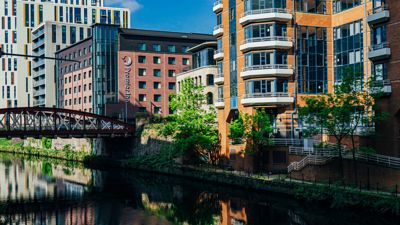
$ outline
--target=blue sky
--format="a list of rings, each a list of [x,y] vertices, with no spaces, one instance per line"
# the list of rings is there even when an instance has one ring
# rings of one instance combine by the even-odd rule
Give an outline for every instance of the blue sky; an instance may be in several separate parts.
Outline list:
[[[213,28],[216,23],[216,17],[212,10],[213,2],[216,0],[105,0],[105,6],[125,7],[131,9],[131,24],[133,28],[149,29],[171,31],[202,33],[211,33]]]

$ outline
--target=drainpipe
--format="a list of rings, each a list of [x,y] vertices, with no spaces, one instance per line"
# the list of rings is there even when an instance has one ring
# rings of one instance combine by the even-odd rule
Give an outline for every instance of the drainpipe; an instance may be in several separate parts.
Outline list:
[[[297,112],[297,89],[298,73],[296,65],[297,55],[297,31],[296,33],[297,27],[296,19],[295,6],[295,1],[292,2],[293,15],[294,27],[293,25],[294,47],[294,60],[293,67],[295,72],[294,89],[294,110],[291,114],[291,139],[294,139],[294,114],[298,113]]]

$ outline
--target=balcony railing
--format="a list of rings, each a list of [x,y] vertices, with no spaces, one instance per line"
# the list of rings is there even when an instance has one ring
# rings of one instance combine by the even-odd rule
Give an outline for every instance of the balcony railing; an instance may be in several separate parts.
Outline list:
[[[292,39],[288,37],[284,36],[272,36],[268,37],[262,37],[252,38],[244,39],[246,40],[241,43],[244,44],[259,42],[276,41],[292,41]]]
[[[389,47],[389,42],[381,42],[383,43],[371,45],[369,49],[371,51],[379,50],[385,48],[389,48],[390,46]]]
[[[217,102],[224,102],[224,98],[219,97],[217,100]]]
[[[242,72],[249,71],[260,70],[277,69],[293,69],[293,67],[292,65],[282,64],[273,64],[269,65],[258,65],[250,66],[243,68]]]
[[[219,29],[223,28],[223,25],[222,24],[218,24],[220,25],[216,25],[214,28],[214,32],[215,31]]]
[[[267,8],[269,9],[252,10],[246,12],[241,16],[243,17],[251,15],[263,14],[270,13],[284,13],[291,14],[291,11],[289,9],[283,8]]]
[[[222,4],[222,0],[217,0],[214,2],[214,6],[216,6],[220,4]]]
[[[224,53],[223,49],[217,49],[216,51],[215,49],[214,55],[221,54],[219,53]]]
[[[387,10],[389,10],[389,5],[387,4],[383,4],[385,5],[382,5],[378,7],[376,7],[368,11],[368,15],[370,15],[381,12]]]
[[[291,97],[289,93],[281,92],[272,92],[270,93],[249,93],[245,94],[244,98],[246,99],[251,98],[262,98],[279,97]]]

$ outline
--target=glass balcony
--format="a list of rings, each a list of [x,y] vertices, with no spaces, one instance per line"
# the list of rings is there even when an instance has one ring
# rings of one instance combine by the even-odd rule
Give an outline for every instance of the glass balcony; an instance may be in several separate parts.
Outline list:
[[[392,88],[391,81],[389,80],[375,80],[377,81],[373,81],[371,85],[371,93],[376,94],[386,95],[390,95],[392,92]]]
[[[224,78],[223,74],[219,74],[215,77],[214,82],[215,84],[219,85],[224,83]]]
[[[289,77],[293,75],[294,71],[292,66],[291,65],[283,64],[272,64],[270,65],[257,65],[246,67],[244,68],[240,74],[241,78],[246,79],[254,78],[279,77]]]
[[[213,35],[217,37],[220,36],[222,36],[224,31],[223,29],[223,25],[222,24],[218,24],[220,25],[215,26],[213,31]]]
[[[252,38],[246,39],[242,44],[241,43],[240,50],[244,52],[254,50],[258,50],[279,49],[289,49],[293,47],[293,43],[291,39],[292,38],[281,36],[272,36],[270,37],[262,37]]]
[[[390,18],[390,13],[389,8],[387,4],[374,8],[368,12],[367,22],[371,25],[372,25],[388,21]]]
[[[293,16],[290,10],[283,8],[271,8],[267,9],[255,10],[250,10],[244,13],[240,19],[239,21],[241,25],[246,25],[250,23],[258,22],[262,22],[279,21],[286,22],[290,21],[293,17]]]
[[[391,54],[391,50],[388,42],[383,42],[378,44],[372,45],[370,47],[368,55],[369,59],[373,61],[385,59],[389,58]]]
[[[249,93],[244,96],[241,101],[242,105],[247,106],[255,106],[274,105],[286,105],[291,104],[294,102],[294,98],[290,96],[290,94],[289,93],[277,92],[272,92],[268,93]]]
[[[218,98],[214,105],[215,105],[216,108],[221,109],[219,108],[224,108],[225,107],[225,103],[223,98]]]
[[[223,5],[222,0],[217,0],[214,2],[213,9],[214,13],[218,13],[222,11],[223,9]]]
[[[223,49],[218,49],[217,51],[216,49],[214,56],[213,55],[214,60],[222,60],[224,57],[224,53]]]

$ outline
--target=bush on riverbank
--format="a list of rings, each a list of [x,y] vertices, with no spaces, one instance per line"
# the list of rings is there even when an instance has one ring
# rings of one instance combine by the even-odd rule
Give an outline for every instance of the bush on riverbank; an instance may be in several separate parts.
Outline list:
[[[85,157],[90,155],[91,154],[85,152],[79,151],[74,151],[70,148],[66,147],[64,149],[60,150],[49,149],[41,148],[37,148],[29,146],[28,147],[23,145],[23,142],[19,142],[14,144],[11,140],[1,139],[0,140],[0,151],[2,152],[6,152],[16,154],[23,154],[35,156],[55,158],[59,159],[63,159],[73,161],[82,161]]]

